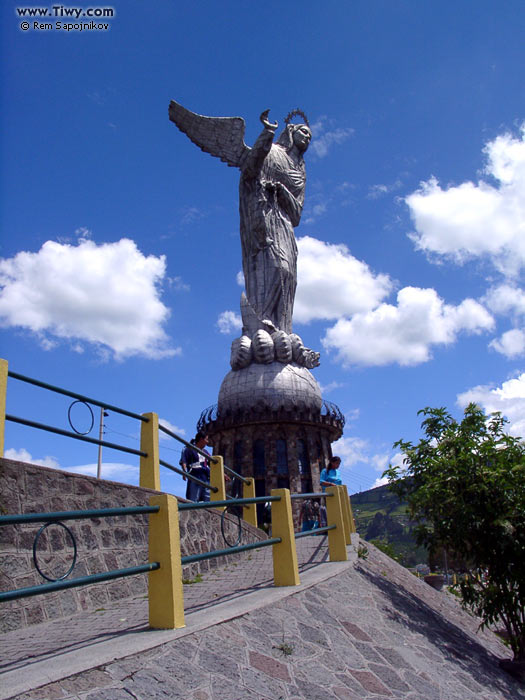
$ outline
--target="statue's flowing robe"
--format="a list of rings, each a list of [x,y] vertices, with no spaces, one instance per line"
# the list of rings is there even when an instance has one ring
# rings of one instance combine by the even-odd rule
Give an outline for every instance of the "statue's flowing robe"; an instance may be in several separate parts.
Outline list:
[[[273,132],[264,129],[244,162],[241,173],[239,205],[240,209],[240,229],[243,259],[243,268],[247,298],[260,321],[270,320],[277,329],[291,333],[293,308],[297,281],[297,246],[293,229],[299,224],[303,205],[306,178],[304,160],[296,163],[282,146],[273,143]],[[265,181],[278,182],[283,186],[279,191],[271,192],[264,187]]]

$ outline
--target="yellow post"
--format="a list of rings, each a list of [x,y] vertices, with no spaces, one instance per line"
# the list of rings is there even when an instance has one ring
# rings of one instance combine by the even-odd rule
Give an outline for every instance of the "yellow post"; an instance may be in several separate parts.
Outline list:
[[[347,491],[347,487],[345,486],[347,497],[347,501],[349,515],[350,525],[350,534],[357,533],[357,527],[356,529],[355,519],[353,515],[353,511],[352,509],[350,496],[349,496]]]
[[[328,537],[330,561],[347,561],[347,555],[343,517],[340,494],[340,489],[336,486],[332,486],[326,488],[326,493],[334,495],[326,497],[327,525],[336,525],[336,529],[328,531]]]
[[[255,503],[251,504],[243,505],[243,519],[250,524],[256,527],[258,526],[257,519],[257,515],[256,504]],[[243,498],[255,498],[255,483],[253,478],[250,478],[243,485]]]
[[[294,586],[300,584],[292,514],[290,493],[289,489],[272,489],[271,495],[280,497],[280,501],[271,501],[272,538],[281,538],[281,542],[273,546],[274,586]]]
[[[5,422],[6,395],[7,391],[8,367],[8,361],[0,358],[0,457],[4,455]]]
[[[161,494],[150,497],[150,505],[159,505],[160,509],[158,513],[151,514],[149,520],[149,562],[159,562],[160,568],[149,573],[149,623],[151,628],[158,629],[168,629],[181,628],[185,626],[184,613],[178,503],[176,498],[168,494]]]
[[[226,500],[226,495],[224,473],[224,465],[222,456],[214,455],[210,462],[210,486],[219,489],[215,492],[210,488],[210,501],[222,501]],[[219,510],[224,510],[225,506],[216,508]]]
[[[345,541],[346,545],[351,545],[351,537],[350,535],[351,531],[349,501],[347,487],[344,485],[338,487],[340,491],[340,497],[342,508],[343,520],[345,536]]]
[[[156,413],[143,413],[143,417],[148,418],[147,422],[143,421],[141,427],[141,433],[140,450],[146,453],[146,457],[140,457],[140,474],[139,485],[144,488],[148,488],[160,491],[159,445],[158,416]]]

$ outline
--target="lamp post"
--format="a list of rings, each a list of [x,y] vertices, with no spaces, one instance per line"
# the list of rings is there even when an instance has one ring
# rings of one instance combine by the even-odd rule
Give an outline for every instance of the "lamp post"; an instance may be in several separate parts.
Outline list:
[[[101,407],[100,414],[99,436],[99,440],[102,441],[104,424],[104,417],[107,417],[109,414],[105,411],[103,407]],[[103,445],[99,444],[98,449],[97,477],[99,480],[101,477],[102,455],[102,446]]]

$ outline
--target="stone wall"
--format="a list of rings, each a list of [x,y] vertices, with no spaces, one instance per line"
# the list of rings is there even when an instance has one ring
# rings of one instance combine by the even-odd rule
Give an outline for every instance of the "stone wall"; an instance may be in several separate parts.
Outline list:
[[[155,491],[0,458],[0,514],[31,513],[148,505],[149,498]],[[70,579],[148,563],[148,517],[139,515],[64,521],[76,539],[78,551],[77,563]],[[147,594],[147,573],[48,594],[29,597],[2,604],[0,611],[0,632],[66,616],[81,610],[103,609],[111,600]],[[0,590],[4,591],[37,585],[46,582],[38,573],[33,562],[33,542],[42,522],[22,525],[8,525],[0,527]],[[212,508],[180,513],[181,550],[183,556],[227,547],[221,532],[221,512]],[[37,555],[40,568],[48,575],[58,578],[69,569],[73,556],[70,537],[64,529],[54,523],[44,531],[38,542]],[[183,567],[183,579],[192,579],[198,573],[225,563],[227,557],[219,557]],[[242,521],[242,545],[267,538],[265,533]],[[227,513],[224,517],[224,530],[229,541],[236,542],[238,534],[238,520]],[[240,558],[242,554],[229,555],[228,560]]]

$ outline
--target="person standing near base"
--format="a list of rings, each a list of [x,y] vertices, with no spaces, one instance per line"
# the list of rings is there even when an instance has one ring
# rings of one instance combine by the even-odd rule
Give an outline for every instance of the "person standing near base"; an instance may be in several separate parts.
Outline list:
[[[208,459],[188,445],[183,451],[180,462],[183,469],[188,474],[208,483],[210,480],[210,464]],[[209,488],[188,479],[186,494],[187,499],[193,501],[210,501],[210,495]],[[192,442],[198,449],[207,453],[205,448],[208,443],[208,435],[200,432],[198,432]]]
[[[339,467],[341,463],[341,458],[337,456],[333,456],[330,460],[327,467],[321,471],[320,478],[320,483],[323,493],[327,487],[334,485],[342,485],[342,481],[339,474]]]

